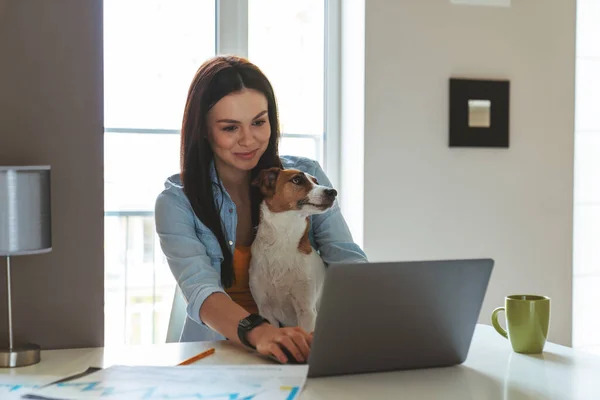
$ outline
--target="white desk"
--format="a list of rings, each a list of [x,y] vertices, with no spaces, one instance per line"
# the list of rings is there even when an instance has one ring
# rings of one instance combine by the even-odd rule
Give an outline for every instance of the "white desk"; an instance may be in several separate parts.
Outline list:
[[[463,365],[446,368],[417,370],[323,378],[309,379],[301,395],[302,399],[495,399],[600,399],[600,357],[577,352],[566,347],[548,343],[543,355],[530,356],[513,353],[508,341],[500,336],[489,326],[478,324],[467,360]],[[260,358],[229,342],[206,342],[202,343],[183,343],[117,348],[98,348],[43,351],[41,364],[15,369],[0,369],[0,374],[23,375],[54,375],[61,377],[81,372],[91,366],[104,367],[116,364],[131,365],[173,365],[210,347],[216,347],[216,353],[198,362],[206,364],[264,364],[270,362]]]

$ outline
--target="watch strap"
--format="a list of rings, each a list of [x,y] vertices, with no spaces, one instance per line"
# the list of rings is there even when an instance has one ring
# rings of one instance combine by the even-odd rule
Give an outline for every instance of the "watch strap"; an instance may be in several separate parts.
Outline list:
[[[263,317],[258,314],[251,314],[239,322],[237,331],[240,342],[244,345],[252,349],[256,350],[256,347],[251,344],[250,343],[247,338],[248,333],[255,328],[260,325],[264,323],[269,323],[269,321]]]

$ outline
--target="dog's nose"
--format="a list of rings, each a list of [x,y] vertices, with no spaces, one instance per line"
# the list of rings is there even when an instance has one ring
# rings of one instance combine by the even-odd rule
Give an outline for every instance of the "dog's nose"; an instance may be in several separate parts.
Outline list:
[[[334,189],[326,189],[324,192],[327,196],[331,198],[335,198],[337,195],[337,191]]]

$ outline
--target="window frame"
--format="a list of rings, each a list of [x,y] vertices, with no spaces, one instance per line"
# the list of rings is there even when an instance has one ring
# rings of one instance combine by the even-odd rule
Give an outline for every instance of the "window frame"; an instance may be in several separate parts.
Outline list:
[[[341,134],[340,130],[341,72],[341,0],[324,0],[324,94],[324,123],[320,147],[316,154],[322,154],[323,167],[334,187],[339,187],[340,177],[340,150]],[[216,19],[216,41],[215,46],[216,54],[223,54],[232,53],[248,58],[248,0],[215,0]],[[299,137],[303,139],[311,135],[296,134],[282,132],[282,138]]]
[[[282,132],[281,138],[300,138],[305,139],[312,138],[315,142],[315,154],[322,159],[322,166],[334,187],[339,188],[340,184],[341,138],[341,26],[341,0],[323,0],[324,12],[324,93],[322,93],[324,102],[324,120],[321,134],[309,134]],[[215,0],[215,33],[214,54],[236,54],[248,58],[248,0]],[[155,129],[115,126],[105,126],[104,133],[138,134],[169,134],[180,135],[181,131],[177,129]],[[124,210],[104,209],[104,217],[149,217],[154,215],[153,211],[143,210]],[[125,303],[123,327],[123,344],[128,342],[127,336],[130,328],[128,321],[127,312],[132,312],[131,306],[128,302],[128,289],[125,281],[124,293]],[[127,277],[127,257],[125,257],[125,277]],[[156,261],[153,273],[156,274]],[[152,319],[156,319],[155,312]],[[153,342],[157,339],[153,335]]]
[[[341,143],[340,120],[341,57],[341,0],[324,0],[324,35],[325,39],[324,48],[324,125],[322,135],[314,135],[282,132],[281,138],[315,138],[316,154],[322,155],[323,167],[334,187],[340,187],[340,153]],[[236,54],[248,58],[248,0],[215,0],[216,33],[215,38],[215,54]],[[181,134],[179,129],[153,129],[129,127],[105,127],[104,133],[173,134]]]

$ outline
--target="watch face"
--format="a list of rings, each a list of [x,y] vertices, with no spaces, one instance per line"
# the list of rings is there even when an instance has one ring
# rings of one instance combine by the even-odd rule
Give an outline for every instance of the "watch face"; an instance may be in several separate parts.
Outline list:
[[[240,321],[240,326],[244,328],[250,327],[251,325],[251,321],[250,321],[246,318]]]

